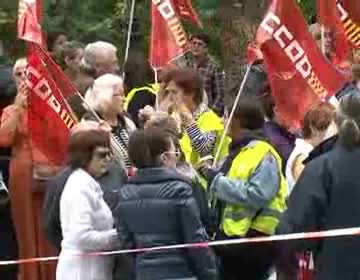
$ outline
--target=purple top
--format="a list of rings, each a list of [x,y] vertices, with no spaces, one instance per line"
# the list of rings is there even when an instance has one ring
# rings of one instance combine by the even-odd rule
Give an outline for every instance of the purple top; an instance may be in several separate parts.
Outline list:
[[[264,124],[263,131],[264,134],[277,151],[282,159],[282,169],[284,173],[285,171],[286,163],[291,153],[295,146],[296,136],[287,131],[287,130],[276,123],[272,121],[269,121]]]

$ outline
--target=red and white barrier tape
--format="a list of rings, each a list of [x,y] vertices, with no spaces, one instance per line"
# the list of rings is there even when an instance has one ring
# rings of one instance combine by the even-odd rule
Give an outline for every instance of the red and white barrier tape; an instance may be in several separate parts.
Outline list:
[[[259,243],[281,241],[297,240],[316,239],[321,239],[335,237],[340,237],[360,235],[360,227],[340,229],[317,232],[300,233],[277,235],[266,237],[244,238],[198,243],[191,243],[145,248],[134,249],[103,252],[96,252],[69,256],[69,258],[77,258],[99,256],[119,255],[124,254],[140,253],[163,250],[168,250],[192,248],[204,248],[220,246],[240,244]],[[0,266],[29,263],[54,261],[59,259],[59,257],[52,256],[54,257],[44,257],[14,260],[4,261],[0,261]]]

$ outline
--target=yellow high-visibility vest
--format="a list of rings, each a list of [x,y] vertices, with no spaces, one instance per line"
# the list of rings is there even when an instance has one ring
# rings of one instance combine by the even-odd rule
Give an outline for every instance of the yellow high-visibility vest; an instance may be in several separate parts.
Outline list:
[[[269,144],[263,141],[256,141],[250,142],[248,146],[244,147],[234,160],[227,176],[232,179],[240,179],[247,182],[251,176],[268,152],[270,152],[276,159],[279,167],[280,187],[278,192],[273,200],[265,207],[259,211],[256,211],[244,205],[227,203],[225,206],[221,226],[223,231],[228,237],[239,236],[241,237],[246,235],[250,228],[268,235],[273,235],[281,217],[286,208],[287,188],[287,183],[281,171],[282,162],[280,157],[273,147]],[[266,188],[266,182],[264,182],[264,188]]]
[[[125,99],[124,107],[125,111],[128,111],[129,106],[132,100],[136,95],[138,92],[143,91],[147,91],[151,93],[156,96],[158,91],[159,91],[159,85],[157,84],[151,84],[144,86],[145,87],[134,88],[128,93]]]
[[[220,148],[220,155],[219,160],[225,157],[228,153],[228,147],[230,142],[230,138],[227,138],[222,147],[219,147],[222,134],[224,130],[224,125],[221,119],[211,110],[205,112],[200,116],[196,122],[199,128],[202,132],[206,132],[215,131],[217,135],[216,139],[215,148],[211,155],[215,157],[216,153]],[[197,164],[201,158],[199,153],[192,148],[190,137],[185,132],[180,140],[180,145],[186,161],[187,162],[193,165]]]

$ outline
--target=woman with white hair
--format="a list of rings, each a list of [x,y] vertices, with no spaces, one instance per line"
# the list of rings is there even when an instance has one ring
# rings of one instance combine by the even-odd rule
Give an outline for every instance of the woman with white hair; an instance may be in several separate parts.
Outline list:
[[[136,128],[132,120],[127,117],[124,112],[124,95],[123,80],[118,76],[111,74],[105,74],[96,79],[92,87],[87,92],[85,96],[85,100],[88,104],[100,117],[102,119],[110,125],[112,134],[118,143],[120,149],[121,155],[124,160],[125,165],[128,170],[131,166],[130,160],[128,154],[128,146],[129,136]],[[83,116],[89,119],[88,115]]]
[[[26,58],[20,58],[18,59],[17,59],[13,67],[13,76],[16,83],[16,86],[19,91],[21,85],[24,81],[25,77],[25,72],[27,64],[27,62]]]

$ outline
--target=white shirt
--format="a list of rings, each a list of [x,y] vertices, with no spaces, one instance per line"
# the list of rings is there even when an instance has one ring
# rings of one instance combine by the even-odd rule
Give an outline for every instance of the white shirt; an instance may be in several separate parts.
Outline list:
[[[288,184],[288,194],[290,195],[296,182],[292,172],[295,162],[296,159],[300,156],[307,158],[309,154],[313,149],[313,146],[305,141],[304,139],[296,139],[295,146],[295,147],[290,155],[288,160],[287,163],[285,173]]]
[[[98,183],[87,172],[82,169],[76,169],[68,179],[60,200],[60,217],[63,236],[62,247],[59,261],[57,267],[56,280],[112,280],[113,261],[111,256],[105,256],[74,258],[68,258],[69,255],[79,254],[89,252],[95,252],[115,249],[117,242],[117,236],[116,231],[113,227],[113,219],[111,211],[103,199],[103,193]]]

